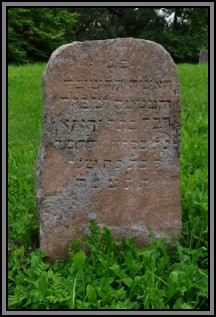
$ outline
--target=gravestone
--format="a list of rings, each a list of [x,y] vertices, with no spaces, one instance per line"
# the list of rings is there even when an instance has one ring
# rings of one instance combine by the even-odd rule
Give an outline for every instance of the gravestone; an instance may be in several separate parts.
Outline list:
[[[37,204],[40,216],[40,247],[54,260],[66,257],[68,244],[74,237],[86,235],[89,231],[89,221],[94,218],[99,226],[107,226],[113,233],[117,240],[124,236],[128,237],[136,236],[138,245],[143,246],[147,244],[149,229],[158,237],[162,236],[169,240],[174,235],[179,236],[181,229],[181,211],[179,181],[180,102],[180,94],[175,64],[167,51],[157,43],[139,39],[126,38],[108,40],[77,42],[61,46],[52,54],[43,77],[44,101],[43,132],[40,150],[38,156],[36,173],[37,195]]]
[[[201,50],[199,56],[199,63],[203,63],[208,62],[208,50]]]

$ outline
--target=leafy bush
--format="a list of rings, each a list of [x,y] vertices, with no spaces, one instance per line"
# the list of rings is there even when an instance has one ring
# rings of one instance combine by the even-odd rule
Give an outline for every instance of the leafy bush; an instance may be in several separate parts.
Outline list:
[[[8,9],[8,63],[23,63],[36,60],[39,61],[47,61],[52,52],[61,45],[71,41],[73,27],[76,21],[77,14],[71,13],[66,9],[62,8],[12,8],[14,7]]]
[[[141,38],[159,43],[165,47],[176,63],[197,63],[200,49],[208,49],[208,24],[209,20],[208,13],[208,7],[195,8],[191,7],[175,7],[161,8],[147,7],[143,8],[131,7],[126,8],[110,7],[106,7],[78,8],[74,7],[66,8],[44,8],[40,7],[26,8],[20,8],[10,7],[8,10],[8,59],[9,63],[23,63],[35,61],[47,61],[51,53],[62,44],[68,43],[73,41],[96,40],[121,37],[128,37]],[[166,19],[174,16],[173,21],[169,24]]]

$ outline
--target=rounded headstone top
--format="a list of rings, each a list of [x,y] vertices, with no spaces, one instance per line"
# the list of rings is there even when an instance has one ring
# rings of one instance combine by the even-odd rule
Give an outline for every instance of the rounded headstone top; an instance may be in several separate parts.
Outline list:
[[[41,219],[40,238],[41,249],[49,254],[53,259],[65,257],[68,245],[75,236],[87,234],[89,221],[96,219],[99,225],[109,227],[117,238],[124,236],[137,236],[139,243],[144,245],[148,240],[148,228],[152,229],[156,236],[170,237],[174,234],[179,234],[181,230],[181,212],[179,182],[180,101],[179,87],[175,65],[169,53],[159,44],[141,39],[127,38],[118,38],[98,41],[73,42],[59,47],[51,56],[44,78],[44,109],[42,142],[37,165],[37,203]]]

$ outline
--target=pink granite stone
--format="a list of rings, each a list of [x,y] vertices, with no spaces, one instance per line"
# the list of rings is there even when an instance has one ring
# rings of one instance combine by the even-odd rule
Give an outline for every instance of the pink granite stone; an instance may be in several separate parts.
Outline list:
[[[37,162],[36,178],[37,190],[37,204],[40,216],[40,245],[42,250],[48,253],[52,260],[66,258],[68,245],[75,236],[83,236],[89,232],[89,219],[95,219],[99,226],[107,226],[114,234],[116,238],[136,236],[138,245],[148,244],[148,229],[151,228],[155,235],[171,239],[173,235],[179,236],[181,232],[181,207],[179,183],[180,100],[180,93],[175,64],[167,51],[157,43],[133,38],[120,38],[108,40],[76,42],[62,46],[52,54],[43,78],[44,92],[44,103],[43,134]]]

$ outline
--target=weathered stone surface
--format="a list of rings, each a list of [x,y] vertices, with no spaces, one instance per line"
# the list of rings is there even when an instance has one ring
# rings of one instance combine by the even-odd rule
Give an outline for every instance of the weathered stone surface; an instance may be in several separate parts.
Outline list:
[[[203,63],[208,62],[208,50],[201,50],[199,56],[199,63]]]
[[[163,236],[168,239],[173,235],[179,235],[181,231],[181,210],[179,184],[180,97],[175,65],[169,54],[159,45],[153,42],[130,38],[98,41],[75,42],[61,47],[52,54],[43,78],[45,101],[42,142],[38,157],[36,174],[37,192],[37,204],[40,215],[40,245],[42,250],[48,252],[51,259],[65,258],[68,244],[75,236],[88,234],[90,219],[95,219],[99,225],[109,227],[118,239],[122,236],[137,236],[137,241],[141,246],[147,243],[148,228],[152,229],[156,236]]]

